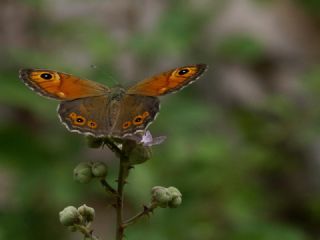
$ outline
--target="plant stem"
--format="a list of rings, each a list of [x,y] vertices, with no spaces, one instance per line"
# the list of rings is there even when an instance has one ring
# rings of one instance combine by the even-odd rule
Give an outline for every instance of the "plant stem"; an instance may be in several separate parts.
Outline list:
[[[152,204],[149,206],[143,206],[143,210],[134,216],[123,223],[123,228],[125,228],[132,224],[136,223],[138,220],[144,216],[148,216],[148,214],[153,212],[153,211],[157,206],[156,204]]]
[[[127,158],[124,152],[122,152],[120,156],[119,170],[118,179],[117,193],[116,214],[117,221],[116,222],[116,240],[122,240],[124,235],[123,218],[123,192],[126,176],[127,178],[127,167],[126,162]]]
[[[107,137],[104,141],[104,142],[108,147],[111,151],[112,151],[118,156],[120,156],[122,153],[121,149],[110,139],[108,138]]]
[[[75,226],[84,236],[93,240],[98,240],[98,236],[97,238],[94,234],[93,236],[92,230],[91,230],[88,228],[82,225],[75,225]]]
[[[104,187],[106,192],[109,192],[113,194],[113,195],[117,195],[117,191],[104,179],[101,179],[100,182],[103,186]]]

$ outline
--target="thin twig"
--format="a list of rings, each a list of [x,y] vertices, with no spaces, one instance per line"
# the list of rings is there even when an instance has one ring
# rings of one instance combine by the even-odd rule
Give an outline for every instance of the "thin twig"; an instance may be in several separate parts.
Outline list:
[[[117,198],[116,209],[117,222],[116,227],[117,225],[116,236],[116,240],[122,240],[124,235],[123,220],[123,191],[126,180],[127,175],[128,167],[126,163],[127,161],[127,157],[124,151],[121,152],[119,166],[118,183],[117,194],[118,194]]]
[[[153,211],[157,206],[157,205],[152,203],[150,206],[143,206],[143,210],[134,216],[123,223],[123,228],[125,228],[132,224],[136,223],[138,220],[145,216],[148,216],[150,212],[151,214]]]
[[[100,182],[103,186],[104,187],[106,192],[109,192],[114,195],[117,195],[117,191],[104,179],[101,179]]]
[[[98,237],[96,237],[93,233],[93,231],[86,227],[82,225],[74,225],[84,236],[93,240],[99,240]]]

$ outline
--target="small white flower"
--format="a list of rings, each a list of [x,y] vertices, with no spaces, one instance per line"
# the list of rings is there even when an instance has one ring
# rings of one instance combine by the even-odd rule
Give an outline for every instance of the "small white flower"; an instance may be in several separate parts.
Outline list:
[[[166,136],[160,136],[153,138],[149,130],[147,130],[140,141],[141,144],[143,144],[143,146],[147,146],[149,147],[154,145],[158,145],[162,143],[166,138]]]
[[[162,143],[166,138],[166,136],[161,136],[153,138],[149,130],[148,130],[142,135],[139,134],[130,136],[129,139],[136,141],[137,143],[142,145],[146,147],[149,147],[154,145],[158,145]]]

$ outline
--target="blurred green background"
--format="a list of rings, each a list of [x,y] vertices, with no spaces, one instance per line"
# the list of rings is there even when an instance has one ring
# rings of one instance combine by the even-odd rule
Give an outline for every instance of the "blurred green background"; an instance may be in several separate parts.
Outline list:
[[[157,209],[153,216],[128,229],[127,240],[144,239],[156,240],[177,239],[192,240],[196,239],[269,240],[277,239],[288,240],[320,239],[320,111],[320,3],[316,0],[223,0],[179,0],[175,1],[137,0],[110,1],[60,0],[1,0],[0,5],[0,193],[0,239],[36,240],[41,239],[81,239],[81,235],[69,233],[58,221],[58,212],[68,205],[78,206],[84,203],[97,209],[97,217],[93,225],[96,234],[103,239],[114,239],[114,210],[107,203],[106,196],[97,181],[83,186],[72,180],[72,169],[81,161],[100,160],[107,162],[110,167],[109,181],[114,184],[118,161],[108,149],[89,149],[82,135],[70,133],[59,123],[55,110],[58,102],[42,98],[24,86],[18,78],[18,68],[47,68],[70,73],[110,85],[113,79],[126,86],[144,78],[185,64],[208,63],[209,69],[200,80],[179,93],[162,98],[161,113],[150,129],[154,135],[165,135],[169,138],[161,145],[154,147],[154,157],[148,162],[138,166],[132,171],[126,190],[125,211],[127,218],[141,209],[141,204],[149,202],[151,186],[177,186],[183,194],[183,205],[177,209]]]

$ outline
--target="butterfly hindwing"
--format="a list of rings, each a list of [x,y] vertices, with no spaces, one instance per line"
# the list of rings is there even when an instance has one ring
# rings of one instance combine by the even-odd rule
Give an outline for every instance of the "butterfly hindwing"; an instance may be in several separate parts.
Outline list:
[[[111,127],[115,124],[111,121],[115,118],[108,112],[108,107],[110,102],[108,95],[103,95],[105,96],[100,96],[83,98],[67,101],[61,102],[58,108],[58,112],[61,122],[66,126],[68,130],[75,132],[81,133],[86,135],[101,136],[106,136],[110,134]]]
[[[131,95],[125,94],[121,100],[120,105],[120,111],[118,117],[112,130],[112,134],[119,136],[124,136],[133,134],[137,132],[143,132],[154,119],[159,111],[160,105],[159,98],[155,97],[136,95]]]
[[[91,135],[99,137],[109,136],[116,137],[122,137],[133,134],[139,131],[144,131],[146,128],[154,119],[159,110],[159,99],[155,97],[132,95],[128,95],[124,94],[120,100],[111,99],[108,95],[84,98],[67,101],[63,101],[58,108],[58,113],[61,120],[67,128],[68,130],[81,133],[87,135]]]

